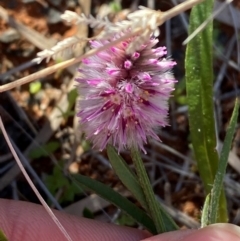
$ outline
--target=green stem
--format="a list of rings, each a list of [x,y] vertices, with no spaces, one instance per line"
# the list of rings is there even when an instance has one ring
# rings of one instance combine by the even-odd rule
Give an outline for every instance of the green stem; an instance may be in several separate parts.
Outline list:
[[[140,154],[138,149],[133,147],[132,149],[131,147],[131,156],[133,160],[135,167],[138,179],[141,186],[146,199],[147,207],[151,217],[152,218],[155,225],[158,233],[160,233],[172,231],[178,229],[177,225],[174,222],[169,216],[156,199],[149,179],[144,165]]]

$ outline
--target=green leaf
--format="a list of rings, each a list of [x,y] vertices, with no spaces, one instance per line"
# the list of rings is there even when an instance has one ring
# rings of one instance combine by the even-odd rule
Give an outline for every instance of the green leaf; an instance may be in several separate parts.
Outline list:
[[[106,200],[115,205],[123,211],[127,213],[129,215],[137,222],[141,224],[151,232],[151,233],[156,234],[156,230],[153,222],[147,214],[142,210],[136,206],[131,202],[129,200],[122,196],[111,188],[101,183],[86,176],[80,175],[81,174],[77,174],[72,176],[79,184],[88,189],[94,192]]]
[[[209,223],[209,217],[210,201],[210,192],[206,197],[203,208],[202,212],[201,221],[201,228],[206,227]]]
[[[29,88],[29,92],[32,94],[34,94],[38,93],[41,89],[42,85],[40,81],[37,81],[30,83]]]
[[[35,148],[30,151],[29,156],[30,158],[35,159],[42,157],[47,157],[51,154],[55,152],[60,146],[59,142],[51,141],[52,142],[48,142],[48,143],[43,145],[43,146]]]
[[[109,3],[110,8],[111,8],[114,13],[120,12],[122,8],[120,2],[118,1],[113,1]]]
[[[192,40],[188,44],[186,52],[185,66],[186,70],[186,86],[189,109],[189,119],[191,138],[200,175],[203,182],[206,193],[210,193],[216,172],[219,159],[216,149],[216,136],[214,120],[213,95],[213,76],[212,53],[212,23],[211,23]],[[194,7],[191,12],[190,18],[189,35],[204,21],[212,14],[213,6],[213,0],[208,0]],[[226,222],[228,218],[227,217],[226,200],[223,192],[222,192],[220,201],[219,214],[219,221]]]
[[[185,79],[180,80],[177,84],[176,87],[176,88],[173,94],[174,98],[174,99],[177,103],[181,105],[185,105],[187,104],[186,91],[186,83]]]
[[[126,226],[135,226],[136,224],[135,220],[125,213],[121,213],[121,214],[117,220],[117,222],[119,225]]]
[[[61,197],[60,195],[59,201],[60,203],[64,202],[73,201],[75,197],[75,195],[83,193],[82,192],[82,191],[77,184],[70,181],[63,173],[62,169],[63,163],[60,163],[60,165],[56,165],[53,170],[53,173],[50,175],[45,175],[44,177],[44,181],[46,185],[50,192],[54,195],[56,195],[57,191],[60,189],[62,190]]]
[[[90,219],[94,219],[94,215],[92,211],[87,208],[84,208],[83,213],[83,217]]]
[[[123,159],[116,151],[112,146],[108,145],[107,147],[107,151],[109,159],[110,162],[115,172],[124,185],[126,186],[133,195],[139,202],[143,208],[147,209],[147,206],[145,197],[143,192],[141,186],[140,186],[136,176]]]
[[[72,109],[72,108],[75,103],[78,96],[77,90],[76,89],[72,89],[68,94],[67,99],[68,97],[68,110]]]
[[[149,210],[149,208],[146,200],[148,199],[150,195],[149,191],[145,196],[143,189],[139,182],[137,177],[122,158],[118,155],[116,151],[112,146],[108,145],[107,150],[109,159],[113,168],[117,175],[123,183],[132,193],[142,206],[143,207],[147,210]],[[156,199],[153,192],[152,191],[153,199],[155,203],[155,204],[151,203],[148,205],[152,207],[152,206],[156,205],[156,210],[153,211],[154,215],[156,216],[160,219],[162,219],[162,223],[164,223],[165,228],[161,231],[169,231],[178,229],[174,222],[168,214],[163,210],[162,209],[160,204]],[[146,183],[146,178],[148,179],[144,166],[142,165],[145,175],[145,177],[143,173],[140,174],[142,174],[140,178],[141,180],[145,180],[145,185]],[[152,189],[152,188],[149,182],[149,188]],[[161,232],[159,228],[158,232]],[[141,161],[142,163],[142,160],[138,160]]]
[[[235,130],[237,123],[238,116],[239,106],[238,100],[236,100],[235,105],[231,119],[227,131],[220,156],[220,159],[217,172],[215,178],[214,183],[211,194],[210,208],[209,223],[209,224],[213,224],[217,222],[218,210],[220,196],[223,184],[224,176],[226,172],[226,168],[227,166],[229,153],[231,149],[232,142]]]
[[[0,230],[0,241],[8,241],[8,240],[4,233],[2,233],[4,232]]]
[[[63,117],[66,121],[69,117],[74,116],[75,112],[75,111],[72,110],[73,107],[76,102],[76,100],[78,96],[77,90],[76,89],[72,89],[68,94],[67,96],[68,102],[68,107],[66,111],[64,113],[62,110],[60,106],[58,108],[62,114]]]
[[[76,102],[76,100],[78,96],[77,90],[76,89],[72,89],[68,94],[67,96],[68,102],[68,106],[66,111],[63,111],[61,107],[62,106],[56,106],[57,109],[61,112],[61,116],[58,117],[63,117],[66,121],[69,117],[74,116],[75,113],[76,112],[72,110],[73,107]]]

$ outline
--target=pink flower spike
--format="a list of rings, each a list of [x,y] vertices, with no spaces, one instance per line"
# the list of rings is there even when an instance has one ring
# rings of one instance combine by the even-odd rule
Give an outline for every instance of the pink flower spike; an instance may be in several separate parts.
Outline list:
[[[176,63],[170,59],[162,58],[167,54],[166,47],[153,48],[159,40],[151,38],[139,46],[133,54],[129,56],[127,52],[127,47],[131,44],[135,37],[133,37],[118,44],[118,45],[105,50],[96,55],[83,59],[81,69],[78,71],[82,74],[76,80],[78,84],[78,91],[80,96],[79,105],[80,110],[77,115],[84,131],[89,140],[93,141],[93,146],[103,151],[107,144],[114,145],[119,152],[132,147],[137,147],[145,153],[144,145],[146,144],[149,138],[160,140],[155,131],[156,127],[167,126],[168,105],[167,101],[173,90],[176,81],[172,74],[172,68]],[[119,34],[111,40],[95,40],[91,42],[91,47],[96,48],[103,46],[111,42],[124,35],[124,32]]]
[[[112,68],[108,67],[107,69],[106,67],[106,73],[111,76],[116,76],[120,74],[120,70],[117,68]]]
[[[91,45],[91,47],[96,48],[98,48],[102,46],[102,43],[98,41],[92,40],[89,41],[89,42]]]
[[[124,54],[124,51],[116,47],[111,47],[111,51],[115,54],[116,54],[120,56],[120,55]]]
[[[133,93],[133,87],[129,82],[125,87],[126,92],[129,93]]]
[[[136,52],[134,54],[133,52],[132,58],[136,60],[136,59],[140,57],[140,53]]]
[[[132,66],[132,62],[128,60],[127,59],[124,63],[124,68],[126,69],[130,69]]]
[[[161,57],[165,56],[167,53],[166,47],[160,47],[156,49],[155,50],[154,52],[156,56]]]
[[[82,59],[82,62],[85,64],[90,64],[91,63],[89,59]]]
[[[150,81],[152,79],[150,75],[149,74],[149,73],[144,72],[139,74],[138,73],[138,78],[146,81]]]
[[[176,64],[176,62],[165,60],[166,61],[161,61],[156,64],[164,71],[166,68],[166,70],[175,66]]]
[[[127,42],[123,42],[121,43],[124,48],[127,48],[128,47],[128,43]]]
[[[150,64],[154,65],[159,63],[159,60],[157,59],[149,59],[146,61]]]
[[[96,86],[100,83],[101,83],[102,80],[100,79],[90,79],[92,80],[87,80],[87,83],[92,86]]]

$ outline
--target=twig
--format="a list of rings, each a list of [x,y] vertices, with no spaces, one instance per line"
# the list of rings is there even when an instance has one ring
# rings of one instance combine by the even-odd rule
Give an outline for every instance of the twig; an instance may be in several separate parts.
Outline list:
[[[162,12],[162,18],[163,22],[161,23],[163,23],[168,20],[187,10],[200,3],[204,1],[205,0],[190,0],[179,4],[171,9],[165,12]]]

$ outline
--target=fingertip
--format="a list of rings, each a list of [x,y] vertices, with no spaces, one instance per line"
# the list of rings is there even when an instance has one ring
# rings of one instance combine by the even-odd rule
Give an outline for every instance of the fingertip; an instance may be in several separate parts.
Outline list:
[[[240,227],[237,226],[232,224],[226,224],[228,223],[224,224],[214,224],[198,230],[182,230],[166,233],[152,237],[142,240],[143,241],[217,241],[239,241],[240,239]]]
[[[200,229],[186,237],[183,241],[193,241],[191,240],[198,241],[217,241],[215,240],[221,241],[225,241],[229,240],[234,241],[239,241],[240,239],[240,229],[238,226],[231,224],[226,224],[216,224],[208,226],[204,228]]]

